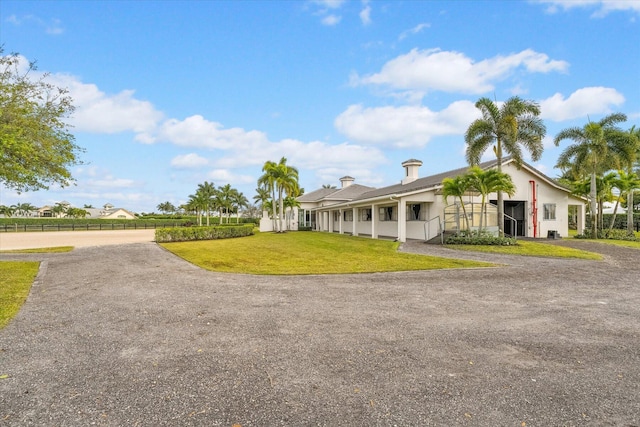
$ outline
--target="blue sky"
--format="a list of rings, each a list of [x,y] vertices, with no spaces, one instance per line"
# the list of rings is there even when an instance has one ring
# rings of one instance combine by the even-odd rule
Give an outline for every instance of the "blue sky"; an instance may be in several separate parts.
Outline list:
[[[75,206],[111,204],[138,212],[152,212],[160,202],[184,203],[201,182],[230,183],[252,200],[264,161],[285,158],[300,170],[300,184],[308,193],[324,184],[339,185],[338,178],[350,174],[361,184],[379,187],[396,183],[403,178],[402,161],[412,158],[423,160],[420,177],[465,166],[464,131],[479,116],[474,104],[481,96],[503,101],[514,95],[539,102],[548,131],[543,158],[533,165],[552,177],[559,174],[553,167],[563,147],[555,148],[551,139],[562,129],[598,119],[612,112],[623,112],[630,118],[623,128],[640,125],[640,0],[504,1],[337,1],[56,1],[2,0],[0,7],[0,40],[6,52],[19,52],[27,62],[37,60],[39,71],[49,72],[51,81],[70,90],[77,108],[71,121],[77,144],[86,149],[81,166],[72,168],[76,186],[19,194],[0,188],[0,204],[30,203],[39,206],[65,200]]]

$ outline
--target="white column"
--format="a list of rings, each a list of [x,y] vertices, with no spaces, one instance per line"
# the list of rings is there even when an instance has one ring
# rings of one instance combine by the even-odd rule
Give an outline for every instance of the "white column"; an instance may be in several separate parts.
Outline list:
[[[400,199],[398,202],[398,214],[397,219],[398,229],[397,234],[398,232],[398,241],[402,242],[406,242],[406,229],[407,225],[406,220],[406,204],[404,200]]]
[[[357,208],[353,208],[353,226],[352,235],[354,236],[358,236],[357,226],[358,226],[359,219],[357,215]]]
[[[376,222],[377,218],[376,207],[375,205],[371,205],[371,235],[373,239],[377,239],[378,237],[378,233],[376,227]]]
[[[341,208],[339,211],[339,234],[343,234],[343,211]]]

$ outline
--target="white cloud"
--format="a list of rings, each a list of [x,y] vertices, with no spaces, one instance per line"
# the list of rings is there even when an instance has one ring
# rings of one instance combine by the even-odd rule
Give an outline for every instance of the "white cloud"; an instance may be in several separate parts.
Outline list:
[[[444,110],[435,112],[424,106],[412,106],[365,108],[361,105],[352,105],[335,119],[335,125],[338,130],[352,140],[366,144],[393,146],[400,148],[411,147],[423,147],[434,137],[438,136],[463,134],[471,121],[480,116],[473,103],[469,101],[458,101],[451,104]]]
[[[30,15],[18,16],[14,14],[6,18],[5,21],[13,25],[18,26],[32,24],[45,30],[46,33],[52,35],[59,35],[64,33],[64,28],[62,24],[62,21],[56,18],[51,18],[48,22],[45,20],[35,15],[29,14]]]
[[[125,90],[113,95],[109,95],[103,92],[94,84],[85,84],[73,76],[64,74],[53,74],[48,77],[48,81],[57,86],[67,88],[76,108],[73,117],[69,120],[76,131],[96,133],[105,133],[109,134],[128,131],[139,133],[150,131],[156,127],[158,122],[162,119],[163,115],[160,111],[156,110],[152,103],[136,99],[134,90]]]
[[[347,0],[312,0],[312,3],[316,4],[323,7],[330,9],[337,9],[341,7],[345,2]]]
[[[625,100],[624,96],[612,88],[598,87],[587,87],[575,91],[566,99],[560,92],[540,102],[541,110],[541,118],[558,122],[586,116],[590,114],[605,114],[611,112],[611,106],[619,106],[623,104]]]
[[[521,68],[531,73],[547,73],[552,71],[565,72],[568,67],[568,63],[564,61],[552,60],[545,54],[536,52],[530,49],[505,56],[500,55],[477,62],[459,52],[436,49],[423,50],[413,49],[408,53],[397,57],[384,64],[380,72],[362,77],[355,75],[351,77],[351,83],[355,85],[386,85],[395,89],[417,91],[432,91],[457,92],[471,94],[480,94],[488,92],[494,89],[494,83],[505,79],[517,69]]]
[[[267,142],[267,138],[264,133],[257,131],[246,131],[241,128],[232,128],[226,129],[219,123],[207,120],[200,115],[194,115],[183,120],[173,119],[169,119],[162,124],[153,135],[145,135],[137,140],[142,140],[146,138],[150,141],[164,140],[183,147],[191,147],[226,150],[238,146],[244,147],[258,145]]]
[[[209,164],[209,162],[206,158],[202,157],[195,153],[191,153],[183,155],[179,155],[173,158],[170,163],[172,167],[180,169],[186,169],[199,168],[205,166]]]
[[[640,1],[636,0],[535,0],[539,3],[548,5],[546,11],[549,13],[556,13],[561,9],[565,11],[572,9],[582,8],[595,9],[595,10],[591,17],[601,18],[614,11],[628,11],[640,13]]]
[[[363,25],[367,25],[371,24],[371,6],[369,5],[365,2],[365,4],[364,8],[360,11],[359,15],[362,23]]]
[[[216,169],[211,171],[207,174],[207,178],[214,181],[217,185],[221,185],[223,183],[231,183],[234,185],[243,185],[255,183],[257,182],[257,177],[249,175],[238,174],[226,169]]]
[[[399,41],[404,39],[410,35],[414,35],[419,33],[423,30],[427,28],[430,28],[431,24],[429,23],[420,23],[414,27],[401,33],[399,37],[398,36]]]
[[[341,20],[341,16],[332,14],[323,17],[321,21],[323,25],[330,26],[334,26],[338,24]]]

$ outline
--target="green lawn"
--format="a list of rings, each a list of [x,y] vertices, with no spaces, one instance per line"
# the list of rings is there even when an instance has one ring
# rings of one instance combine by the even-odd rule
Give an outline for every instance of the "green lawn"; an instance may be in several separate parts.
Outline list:
[[[29,293],[32,284],[37,274],[39,266],[39,262],[29,261],[0,261],[0,329],[7,325],[11,319],[15,316],[26,299]]]
[[[0,253],[57,253],[70,252],[75,247],[71,246],[61,246],[57,247],[33,248],[27,249],[5,250],[0,250]]]
[[[305,232],[291,232],[282,234],[270,233],[259,233],[253,236],[232,239],[171,243],[163,243],[163,247],[190,262],[204,269],[221,272],[273,275],[340,274],[459,268],[492,267],[494,264],[403,253],[397,251],[399,243],[374,239],[327,233]]]
[[[505,254],[529,256],[557,257],[562,258],[573,258],[595,260],[601,260],[602,256],[596,253],[570,248],[550,244],[520,240],[517,245],[513,246],[479,245],[447,245],[448,248],[460,250],[494,253]]]

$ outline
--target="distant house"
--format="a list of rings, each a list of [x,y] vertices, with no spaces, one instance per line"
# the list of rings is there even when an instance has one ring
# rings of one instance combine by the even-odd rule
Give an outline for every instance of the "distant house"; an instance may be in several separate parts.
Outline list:
[[[452,198],[446,201],[442,195],[442,179],[467,173],[468,167],[456,169],[435,175],[419,178],[419,171],[422,161],[411,159],[403,162],[404,176],[400,183],[376,189],[370,187],[345,185],[340,189],[320,189],[299,197],[298,227],[308,226],[318,231],[396,239],[403,242],[409,239],[427,239],[438,234],[441,227],[455,231],[460,229],[461,210],[457,208],[457,201]],[[564,236],[568,235],[569,206],[574,206],[578,230],[584,228],[585,212],[585,200],[571,195],[570,190],[526,163],[518,168],[513,160],[509,158],[504,160],[502,170],[511,176],[517,190],[514,197],[504,197],[505,233],[513,236],[545,237],[554,232]],[[471,209],[481,200],[478,194],[469,193],[465,198]],[[498,167],[495,160],[478,165],[485,170]],[[480,213],[477,207],[475,212],[467,212],[468,217],[479,217]],[[496,204],[497,195],[491,194],[488,201]],[[494,223],[497,224],[497,216],[494,212]],[[354,178],[346,177],[348,182],[352,182]]]
[[[108,204],[103,209],[89,208],[85,209],[90,215],[86,218],[109,219],[135,219],[136,215],[128,210],[121,208],[115,208]],[[108,209],[107,206],[111,206]]]

